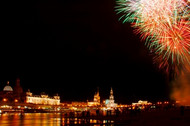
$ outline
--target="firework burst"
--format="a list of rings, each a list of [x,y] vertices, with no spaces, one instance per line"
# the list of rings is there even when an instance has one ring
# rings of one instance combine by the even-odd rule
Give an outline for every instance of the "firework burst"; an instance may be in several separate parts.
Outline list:
[[[130,22],[135,29],[135,33],[141,35],[141,40],[145,41],[145,45],[156,55],[154,59],[158,58],[158,60],[153,60],[160,63],[159,67],[169,67],[170,65],[177,64],[179,65],[185,62],[189,62],[188,58],[187,58],[190,53],[190,27],[189,29],[190,23],[190,12],[189,1],[185,0],[118,0],[117,3],[116,11],[123,14],[120,19],[123,19],[123,22]]]

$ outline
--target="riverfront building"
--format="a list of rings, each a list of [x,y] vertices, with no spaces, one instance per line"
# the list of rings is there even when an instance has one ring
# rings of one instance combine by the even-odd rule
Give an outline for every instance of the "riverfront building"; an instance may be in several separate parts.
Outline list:
[[[107,99],[105,100],[105,104],[107,108],[108,109],[112,109],[117,107],[117,105],[114,101],[113,90],[111,87],[110,94],[110,95],[109,99]]]
[[[60,103],[60,96],[56,95],[57,96],[50,97],[46,94],[45,93],[41,93],[41,95],[34,95],[29,91],[27,92],[26,93],[26,103],[38,104],[51,105],[59,105]]]
[[[41,95],[33,95],[30,91],[24,92],[21,86],[20,85],[20,80],[18,77],[16,80],[16,84],[13,89],[9,84],[9,81],[7,81],[7,85],[3,88],[3,91],[0,91],[0,103],[1,105],[8,104],[13,105],[11,104],[18,103],[25,103],[34,104],[51,105],[59,105],[60,103],[60,96],[56,95],[52,97],[50,97],[46,94],[45,93],[41,93]]]
[[[99,89],[96,94],[95,92],[94,98],[92,102],[87,102],[88,106],[99,106],[100,104],[100,100]]]
[[[15,103],[19,102],[21,103],[25,102],[26,98],[26,95],[23,91],[22,87],[20,85],[20,80],[18,77],[16,80],[16,84],[13,89],[9,84],[9,81],[7,81],[7,85],[3,88],[3,91],[0,91],[0,103],[4,104],[5,103],[12,103],[16,102]]]

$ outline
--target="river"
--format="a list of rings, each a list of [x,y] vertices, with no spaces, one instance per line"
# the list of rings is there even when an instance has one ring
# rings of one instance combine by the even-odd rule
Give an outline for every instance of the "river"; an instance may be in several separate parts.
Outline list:
[[[113,122],[109,120],[101,120],[103,121],[92,119],[88,119],[70,118],[66,118],[62,115],[59,113],[22,113],[24,114],[18,113],[7,113],[3,114],[0,114],[0,126],[59,126],[82,125],[99,126],[107,126],[108,122],[110,126],[114,125],[112,124]]]

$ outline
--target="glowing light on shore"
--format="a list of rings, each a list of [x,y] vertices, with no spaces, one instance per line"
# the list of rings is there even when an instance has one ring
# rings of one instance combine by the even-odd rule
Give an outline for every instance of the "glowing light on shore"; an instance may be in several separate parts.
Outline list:
[[[3,98],[3,101],[6,102],[8,100],[5,98]]]

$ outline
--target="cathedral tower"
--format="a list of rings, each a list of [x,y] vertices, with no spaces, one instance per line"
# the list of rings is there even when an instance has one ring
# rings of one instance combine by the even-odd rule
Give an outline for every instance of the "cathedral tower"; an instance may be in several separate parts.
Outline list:
[[[94,102],[97,102],[95,103],[100,104],[100,98],[99,94],[99,90],[98,88],[97,93],[95,93],[94,98]]]

